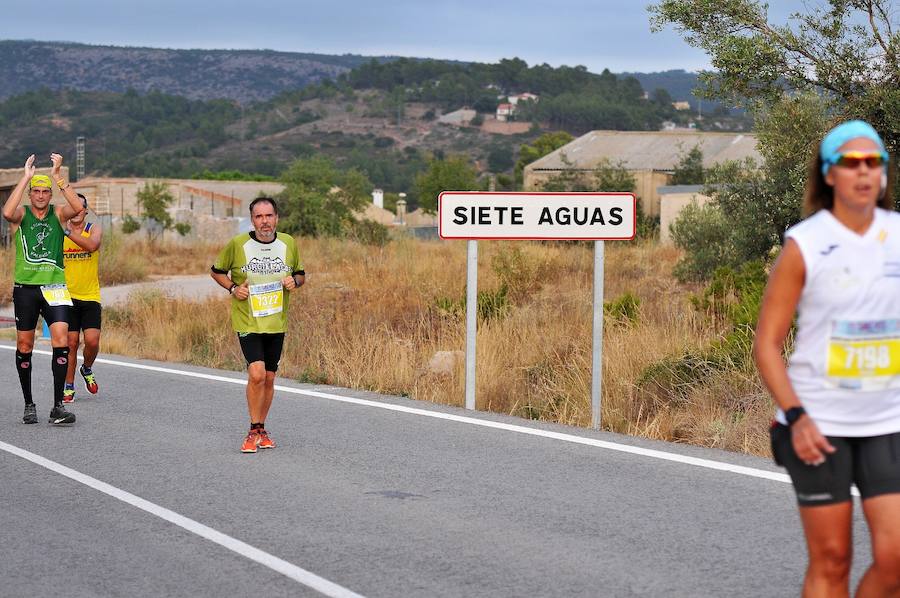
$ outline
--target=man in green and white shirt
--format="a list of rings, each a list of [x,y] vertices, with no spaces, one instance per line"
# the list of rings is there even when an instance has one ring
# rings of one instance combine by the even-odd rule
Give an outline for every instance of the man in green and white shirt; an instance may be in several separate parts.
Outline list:
[[[81,202],[61,173],[63,157],[54,152],[50,157],[52,165],[51,176],[36,174],[35,155],[27,157],[21,178],[2,208],[2,215],[8,221],[15,236],[16,255],[15,260],[13,298],[16,322],[16,365],[25,403],[23,424],[37,424],[36,407],[32,397],[31,362],[37,324],[39,315],[43,317],[49,328],[51,338],[54,405],[50,412],[49,422],[55,426],[75,423],[75,415],[67,411],[62,403],[65,378],[69,360],[68,335],[68,320],[72,302],[66,283],[63,256],[63,241],[65,233],[60,223],[68,220],[81,209]],[[55,206],[51,204],[54,181],[67,202]],[[27,188],[30,205],[21,205]]]
[[[248,366],[248,381],[246,392],[251,428],[241,447],[242,452],[255,453],[258,448],[274,448],[275,444],[265,429],[265,422],[274,394],[274,382],[282,351],[287,324],[290,292],[304,284],[305,274],[294,239],[288,234],[275,232],[278,220],[277,204],[272,198],[260,197],[250,203],[250,213],[254,231],[238,235],[232,239],[219,254],[212,268],[211,277],[231,294],[231,319]]]

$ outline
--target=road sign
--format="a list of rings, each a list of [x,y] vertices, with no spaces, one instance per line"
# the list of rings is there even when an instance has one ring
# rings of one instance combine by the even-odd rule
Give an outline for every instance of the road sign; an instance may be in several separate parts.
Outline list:
[[[636,227],[636,199],[632,193],[598,193],[484,192],[452,192],[444,191],[438,197],[439,219],[439,234],[441,238],[479,240],[495,239],[516,240],[628,240],[634,238]]]
[[[475,376],[477,293],[477,240],[593,240],[595,245],[594,258],[592,344],[592,382],[591,387],[592,427],[600,428],[600,403],[602,380],[603,295],[605,240],[631,240],[636,234],[636,197],[631,193],[587,192],[583,193],[505,192],[462,192],[444,191],[438,197],[439,219],[439,236],[443,239],[468,239],[466,334],[466,409],[475,410]]]

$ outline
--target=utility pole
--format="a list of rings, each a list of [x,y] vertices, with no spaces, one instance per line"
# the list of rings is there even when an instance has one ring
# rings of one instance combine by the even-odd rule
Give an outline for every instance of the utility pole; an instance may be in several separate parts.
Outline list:
[[[85,136],[78,136],[76,139],[76,181],[81,181],[85,175]]]

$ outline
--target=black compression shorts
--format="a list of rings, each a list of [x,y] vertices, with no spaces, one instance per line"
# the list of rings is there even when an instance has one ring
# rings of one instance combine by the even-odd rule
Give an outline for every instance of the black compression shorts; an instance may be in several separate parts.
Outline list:
[[[16,321],[16,329],[20,331],[32,331],[36,329],[39,315],[43,316],[44,320],[49,325],[59,322],[68,322],[71,306],[50,306],[44,297],[39,285],[14,284],[13,295],[14,310]]]
[[[264,362],[266,371],[277,372],[282,352],[285,334],[281,333],[238,333],[239,342],[244,356],[248,364],[260,361]]]
[[[863,499],[890,493],[900,493],[900,432],[875,437],[825,437],[837,450],[831,455],[826,454],[826,462],[817,466],[806,465],[796,454],[793,447],[790,428],[776,422],[770,430],[773,454],[776,463],[786,468],[792,480],[799,504],[803,506],[827,505],[851,500],[851,484],[855,483]]]
[[[73,306],[70,311],[69,322],[69,332],[77,332],[88,329],[101,329],[102,308],[100,303],[95,301],[85,301],[73,298]]]

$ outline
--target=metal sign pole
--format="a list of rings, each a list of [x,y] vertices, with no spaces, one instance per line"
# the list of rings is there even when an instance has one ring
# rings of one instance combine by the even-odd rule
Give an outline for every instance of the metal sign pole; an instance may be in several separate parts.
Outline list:
[[[604,313],[604,241],[595,241],[594,254],[593,305],[592,371],[591,397],[592,413],[592,428],[600,429],[601,417],[602,362],[603,319]]]
[[[593,318],[592,347],[591,419],[593,428],[601,427],[602,357],[604,302],[604,252],[606,240],[633,240],[636,230],[636,197],[631,193],[592,192],[576,193],[443,191],[438,197],[439,237],[446,240],[467,240],[466,317],[466,409],[476,409],[476,344],[478,305],[477,276],[477,239],[517,240],[594,240]]]
[[[467,243],[467,270],[466,293],[466,366],[465,381],[466,385],[465,398],[465,408],[469,410],[475,410],[476,370],[476,346],[477,324],[477,290],[478,242],[470,239]]]

